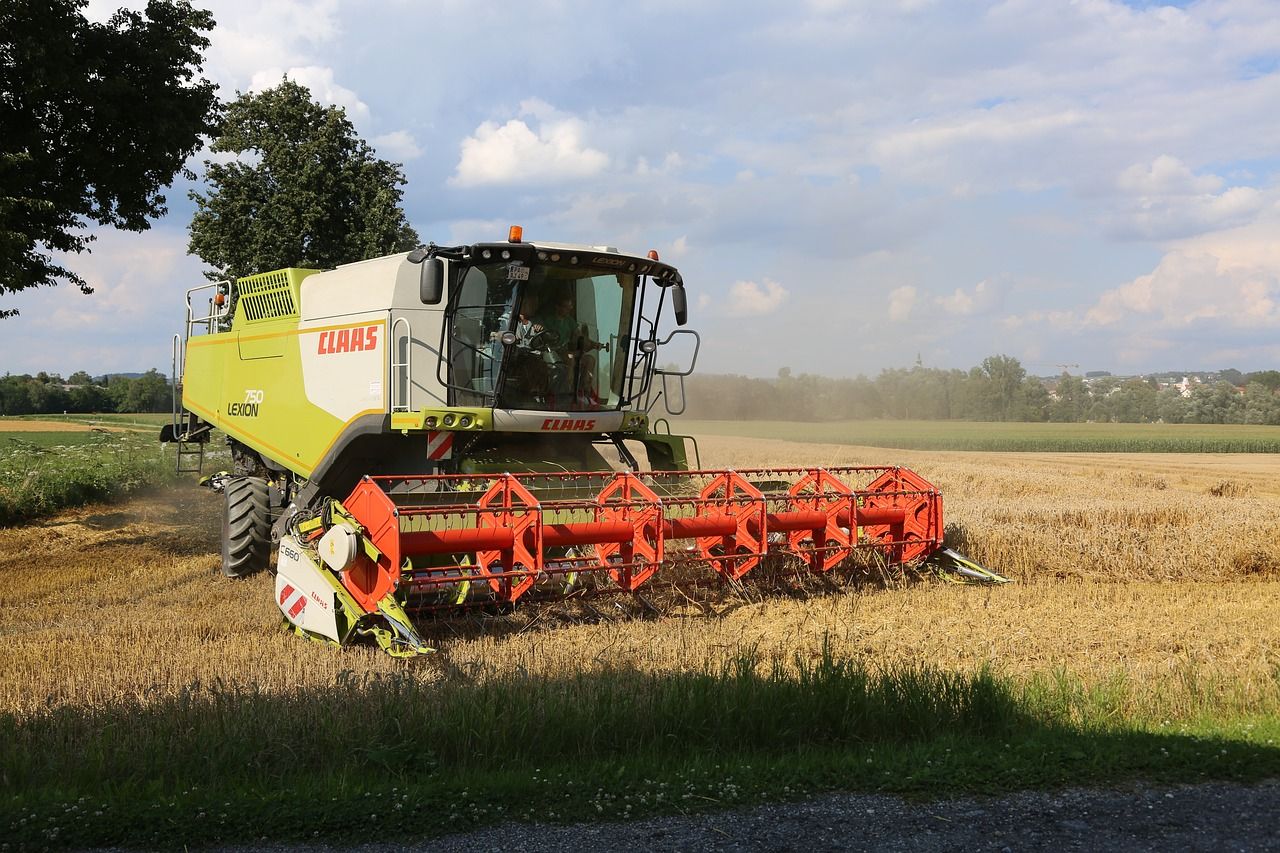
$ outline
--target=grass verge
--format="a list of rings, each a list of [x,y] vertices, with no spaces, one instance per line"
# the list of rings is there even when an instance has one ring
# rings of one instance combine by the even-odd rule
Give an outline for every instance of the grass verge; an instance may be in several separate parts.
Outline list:
[[[66,706],[26,717],[0,716],[0,826],[18,847],[126,844],[169,847],[216,842],[321,838],[334,843],[409,835],[434,835],[505,820],[579,821],[698,811],[835,789],[943,795],[1143,778],[1155,782],[1223,778],[1252,780],[1280,774],[1280,703],[1275,689],[1245,706],[1201,683],[1179,707],[1139,708],[1123,678],[1089,688],[1062,674],[1017,681],[985,669],[963,674],[907,665],[877,670],[827,653],[814,660],[759,660],[749,652],[713,672],[651,674],[622,670],[549,679],[512,675],[476,681],[454,675],[431,685],[409,675],[374,678],[341,677],[331,688],[277,694],[196,684],[175,699],[151,704],[128,700],[98,710]],[[1150,711],[1178,712],[1170,719]]]
[[[672,424],[674,431],[702,435],[718,435],[855,445],[896,449],[1007,452],[1053,452],[1280,453],[1280,426],[1226,425],[1067,423],[998,423],[951,421],[851,421],[804,423],[781,421],[716,421],[679,418]]]

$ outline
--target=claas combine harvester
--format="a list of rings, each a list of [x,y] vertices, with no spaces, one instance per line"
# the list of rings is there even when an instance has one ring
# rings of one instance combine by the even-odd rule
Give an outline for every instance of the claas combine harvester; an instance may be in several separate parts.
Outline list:
[[[397,656],[429,651],[413,618],[422,613],[614,592],[638,594],[660,571],[699,570],[734,585],[772,555],[789,554],[813,572],[824,574],[861,553],[895,565],[943,554],[943,499],[916,473],[895,466],[773,470],[698,470],[696,443],[648,415],[661,399],[669,414],[683,409],[683,380],[695,363],[700,338],[684,327],[687,310],[683,278],[654,251],[638,257],[604,247],[524,242],[514,227],[507,241],[422,249],[321,271],[293,268],[204,285],[188,291],[186,334],[174,337],[175,384],[182,396],[161,438],[178,444],[179,469],[199,470],[213,428],[226,434],[235,468],[214,480],[224,491],[222,571],[235,578],[268,568],[276,545],[275,598],[285,618],[299,633],[341,645],[364,635]],[[999,579],[972,564],[952,564],[973,578]]]

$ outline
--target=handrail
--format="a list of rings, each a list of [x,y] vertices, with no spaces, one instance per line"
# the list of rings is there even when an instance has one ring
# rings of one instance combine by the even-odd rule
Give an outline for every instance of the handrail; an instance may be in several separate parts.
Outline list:
[[[171,388],[172,404],[172,416],[171,421],[175,435],[178,434],[181,400],[180,381],[185,372],[185,366],[182,362],[183,351],[181,334],[173,334],[172,346]]]
[[[412,331],[410,321],[405,317],[398,317],[393,322],[391,328],[390,378],[392,386],[391,391],[391,412],[406,412],[411,410],[412,382]],[[399,339],[395,330],[403,323],[405,330],[405,353],[403,361],[398,361]],[[399,399],[400,384],[397,374],[397,370],[402,370],[404,377],[404,400]]]
[[[228,316],[231,309],[230,299],[219,306],[211,296],[208,301],[208,312],[198,316],[193,300],[195,294],[211,289],[218,293],[229,293],[231,283],[229,279],[197,286],[186,291],[187,316],[186,321],[186,337],[190,339],[195,333],[196,326],[204,326],[203,334],[210,334],[218,331],[217,326]]]

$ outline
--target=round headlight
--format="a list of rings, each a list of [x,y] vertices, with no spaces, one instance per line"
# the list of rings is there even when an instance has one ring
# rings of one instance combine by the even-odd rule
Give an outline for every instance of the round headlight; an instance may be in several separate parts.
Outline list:
[[[515,334],[509,331],[503,333],[500,337],[500,341],[505,345],[509,346],[515,344],[517,339]]]
[[[490,259],[492,256],[492,252],[488,249],[484,249],[481,253],[482,258],[486,259]]]
[[[427,416],[424,421],[424,426],[428,429],[435,429],[438,425],[439,422],[437,416]]]
[[[443,425],[446,427],[450,427],[454,426],[456,421],[456,417],[452,413],[446,414],[443,418]]]
[[[464,429],[471,427],[473,423],[472,417],[468,415],[463,415],[459,420],[459,426]]]
[[[657,345],[656,341],[650,340],[645,340],[640,343],[640,351],[647,354],[653,353],[657,349]]]

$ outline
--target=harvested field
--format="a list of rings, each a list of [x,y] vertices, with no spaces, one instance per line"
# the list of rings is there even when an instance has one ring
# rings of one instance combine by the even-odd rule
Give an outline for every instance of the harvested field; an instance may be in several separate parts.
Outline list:
[[[120,427],[106,426],[96,426],[81,422],[32,420],[7,418],[0,418],[0,432],[84,432],[96,430],[121,431]]]
[[[674,605],[665,618],[596,621],[566,605],[497,619],[465,618],[429,626],[442,654],[405,665],[368,648],[337,650],[303,642],[281,630],[267,575],[236,583],[217,573],[219,497],[191,486],[64,514],[48,522],[0,530],[0,710],[28,716],[54,706],[103,707],[124,698],[145,703],[178,695],[194,683],[254,685],[267,692],[333,685],[338,678],[400,674],[431,682],[449,672],[477,676],[511,672],[558,676],[623,666],[654,672],[690,672],[754,649],[763,654],[817,656],[826,643],[836,654],[880,665],[919,662],[967,672],[985,663],[1016,676],[1062,672],[1099,684],[1124,672],[1151,706],[1186,701],[1208,674],[1244,706],[1273,689],[1280,635],[1274,616],[1280,604],[1280,458],[1267,456],[1104,455],[917,453],[729,438],[703,439],[703,462],[715,466],[900,463],[917,469],[944,492],[950,537],[967,554],[1019,581],[1001,588],[957,587],[922,578],[868,579],[815,597],[712,598],[706,608]]]

